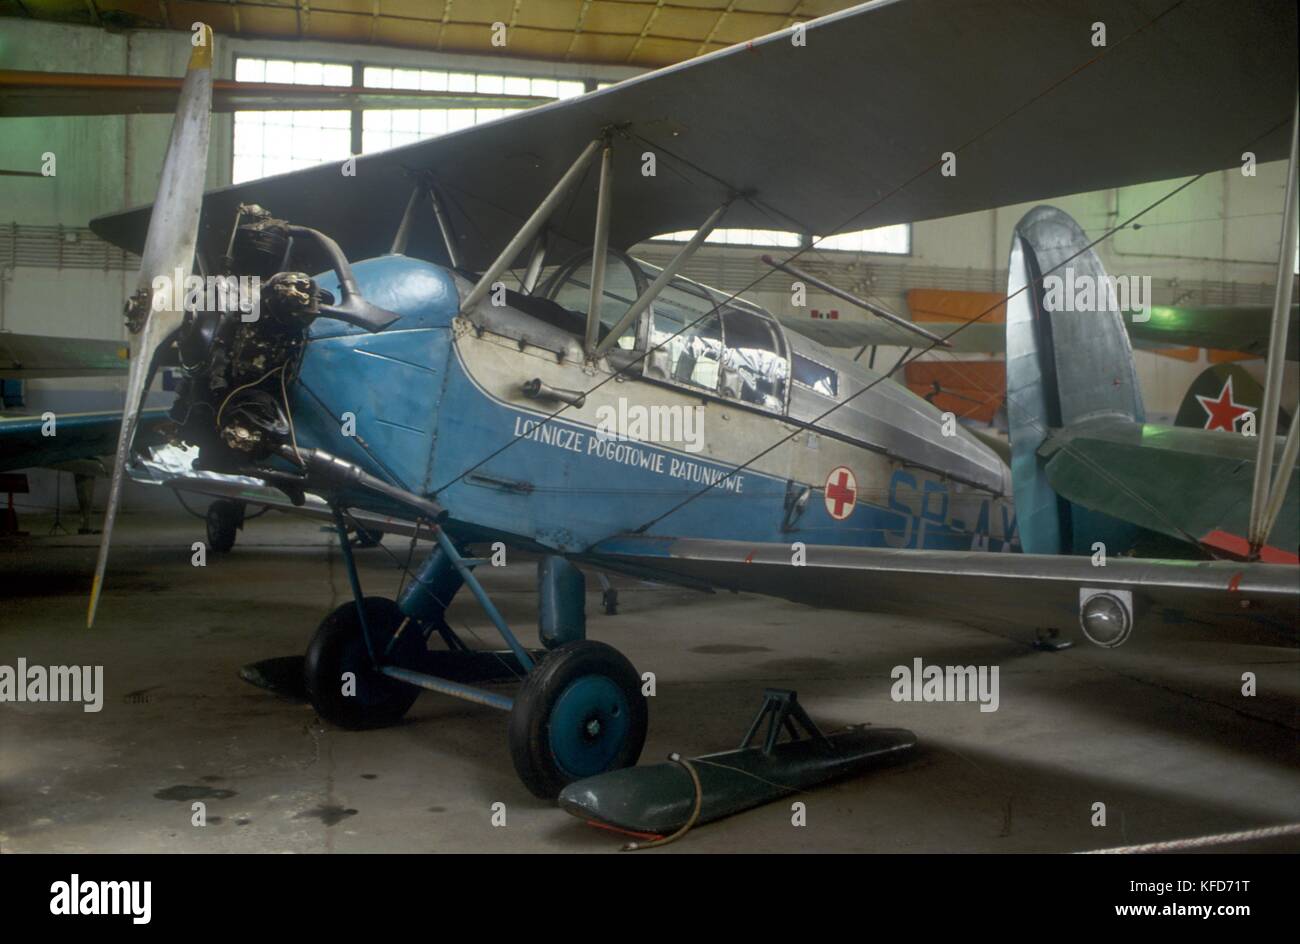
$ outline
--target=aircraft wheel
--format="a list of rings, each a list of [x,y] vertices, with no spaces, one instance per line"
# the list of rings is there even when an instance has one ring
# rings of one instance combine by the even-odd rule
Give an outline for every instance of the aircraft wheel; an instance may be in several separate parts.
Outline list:
[[[209,505],[206,515],[206,523],[207,543],[210,550],[222,553],[229,552],[235,545],[239,520],[239,510],[235,502],[227,500],[216,500]]]
[[[372,548],[378,546],[382,541],[384,534],[381,530],[372,530],[357,528],[354,533],[353,540],[354,546],[361,548]]]
[[[335,725],[350,729],[365,729],[393,724],[402,717],[418,697],[419,688],[390,678],[377,671],[370,662],[355,601],[348,601],[327,616],[319,626],[307,650],[304,666],[305,684],[310,701],[320,716]],[[385,598],[365,597],[366,619],[377,655],[382,654],[404,617],[396,603]],[[425,647],[423,637],[416,627],[408,625],[388,662],[408,666],[416,664]]]
[[[516,698],[509,718],[509,742],[514,767],[526,787],[539,798],[552,799],[569,783],[610,770],[635,765],[643,746],[648,726],[648,712],[638,673],[626,657],[608,644],[583,639],[555,648],[532,670]]]

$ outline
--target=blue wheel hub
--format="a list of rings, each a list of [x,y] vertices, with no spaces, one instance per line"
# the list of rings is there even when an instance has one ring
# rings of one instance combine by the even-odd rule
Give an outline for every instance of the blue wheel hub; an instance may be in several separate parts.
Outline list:
[[[577,778],[592,776],[608,769],[619,753],[628,734],[630,719],[626,696],[611,679],[600,675],[590,675],[576,679],[563,690],[555,703],[548,726],[550,748],[557,764],[567,775]]]

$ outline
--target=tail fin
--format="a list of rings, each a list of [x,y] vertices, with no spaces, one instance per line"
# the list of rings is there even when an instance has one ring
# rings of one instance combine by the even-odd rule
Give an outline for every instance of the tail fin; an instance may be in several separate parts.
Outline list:
[[[1258,422],[1258,412],[1263,400],[1263,387],[1244,367],[1237,363],[1227,362],[1212,365],[1199,374],[1189,387],[1176,414],[1174,425],[1193,428],[1241,433],[1246,432],[1246,426]],[[1279,433],[1289,428],[1290,417],[1279,407]]]
[[[1096,521],[1081,530],[1079,518],[1091,514],[1056,495],[1036,453],[1051,431],[1098,416],[1119,416],[1141,422],[1145,416],[1127,332],[1110,282],[1085,233],[1069,215],[1051,206],[1039,206],[1027,213],[1016,226],[1011,243],[1008,282],[1006,372],[1008,421],[1012,450],[1011,464],[1016,511],[1023,550],[1030,553],[1084,553],[1088,547],[1076,547],[1075,534],[1086,534],[1090,541],[1121,523],[1112,521],[1104,530]]]

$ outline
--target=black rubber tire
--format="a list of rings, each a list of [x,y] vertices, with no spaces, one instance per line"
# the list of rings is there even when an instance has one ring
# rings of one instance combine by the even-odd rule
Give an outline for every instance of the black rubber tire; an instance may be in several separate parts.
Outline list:
[[[380,530],[372,530],[357,528],[354,533],[352,540],[354,546],[360,548],[372,548],[377,546],[381,543],[384,536],[384,532]]]
[[[388,726],[401,719],[419,695],[419,688],[387,677],[374,669],[367,651],[355,602],[347,601],[322,621],[309,645],[304,662],[304,679],[308,697],[319,716],[337,726],[353,730]],[[377,654],[382,654],[404,617],[396,603],[382,597],[365,597],[366,619]],[[422,635],[415,626],[408,626],[388,662],[403,666],[415,666],[425,648]],[[346,671],[355,673],[355,695],[343,694],[343,675]]]
[[[206,523],[207,542],[209,550],[221,553],[228,552],[235,546],[239,519],[239,512],[235,502],[227,500],[218,500],[210,503],[205,517]]]
[[[508,737],[513,764],[524,785],[538,798],[553,800],[567,784],[596,773],[634,765],[640,756],[648,726],[648,710],[645,697],[641,693],[641,678],[627,658],[613,647],[601,642],[582,640],[563,645],[549,652],[527,677],[513,704],[508,725]],[[604,676],[621,691],[628,710],[627,731],[615,755],[602,771],[588,771],[579,776],[564,769],[552,751],[550,721],[557,702],[571,684],[586,676]]]

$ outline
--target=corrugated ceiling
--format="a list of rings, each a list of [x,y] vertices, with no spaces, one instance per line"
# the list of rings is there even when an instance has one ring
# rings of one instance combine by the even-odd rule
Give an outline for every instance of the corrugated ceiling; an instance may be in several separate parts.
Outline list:
[[[500,53],[532,59],[654,67],[670,64],[855,5],[854,0],[0,0],[0,14],[119,28],[189,28],[194,21],[207,22],[218,34],[282,39],[295,38],[360,43],[466,53]],[[506,48],[492,45],[493,23],[506,23]]]

